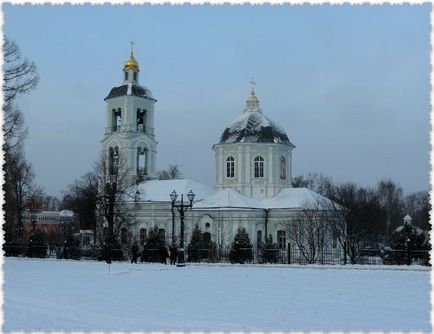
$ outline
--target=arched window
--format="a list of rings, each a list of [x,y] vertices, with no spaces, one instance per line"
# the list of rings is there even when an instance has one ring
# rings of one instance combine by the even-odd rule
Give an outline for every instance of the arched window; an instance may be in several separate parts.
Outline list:
[[[264,177],[264,161],[263,157],[259,156],[257,156],[254,160],[254,176],[255,178],[259,178]]]
[[[286,165],[286,161],[285,157],[282,156],[280,160],[280,179],[285,179],[287,178]]]
[[[140,175],[146,175],[146,158],[145,149],[143,149],[139,147],[137,150],[137,174]]]
[[[209,232],[205,232],[204,234],[203,232],[203,244],[205,247],[206,248],[210,248],[211,246],[211,234]]]
[[[234,157],[230,156],[226,159],[226,165],[227,171],[226,176],[229,178],[233,178],[234,176],[235,165],[235,161]]]
[[[137,82],[137,72],[134,72],[133,77],[135,82],[136,80]]]
[[[116,109],[118,110],[113,109],[113,119],[114,117],[113,124],[113,131],[119,131],[120,129],[121,124],[122,120],[122,113],[121,108]]]
[[[257,245],[263,244],[262,243],[262,230],[258,230],[257,233]]]
[[[277,237],[278,245],[279,249],[286,249],[286,231],[284,230],[278,230],[277,233]]]
[[[124,80],[127,81],[128,79],[128,73],[126,70],[124,73]]]

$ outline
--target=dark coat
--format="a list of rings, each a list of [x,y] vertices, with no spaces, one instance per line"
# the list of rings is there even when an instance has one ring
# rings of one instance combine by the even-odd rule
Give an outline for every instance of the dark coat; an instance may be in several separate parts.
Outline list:
[[[175,260],[177,259],[177,255],[178,255],[176,247],[171,247],[170,250],[170,258],[171,260]]]
[[[133,258],[137,258],[139,255],[139,246],[138,248],[137,244],[134,244],[132,248],[131,253]]]

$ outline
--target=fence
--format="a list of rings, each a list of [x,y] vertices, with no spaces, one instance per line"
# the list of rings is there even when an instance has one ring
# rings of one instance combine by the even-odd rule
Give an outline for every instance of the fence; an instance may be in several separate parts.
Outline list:
[[[391,250],[385,251],[366,249],[358,249],[352,260],[347,252],[343,248],[321,249],[314,251],[304,251],[289,243],[285,249],[260,247],[242,248],[232,251],[228,248],[216,249],[205,249],[187,250],[185,254],[186,262],[195,263],[199,262],[216,263],[245,263],[262,264],[266,263],[277,264],[319,264],[323,265],[350,264],[350,263],[372,265],[407,265],[414,264],[430,266],[429,250]],[[105,260],[103,248],[90,248],[84,249],[42,245],[3,244],[4,256],[33,257],[43,258],[47,257],[76,259]],[[140,262],[161,262],[161,253],[159,249],[147,249],[140,252]],[[129,260],[130,253],[124,249],[111,249],[109,253],[123,253],[123,258]]]

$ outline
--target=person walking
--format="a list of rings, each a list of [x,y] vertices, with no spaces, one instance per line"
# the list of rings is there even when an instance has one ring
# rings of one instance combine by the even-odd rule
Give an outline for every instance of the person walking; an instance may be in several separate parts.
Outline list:
[[[160,251],[160,261],[163,265],[163,263],[167,265],[167,259],[169,256],[168,250],[167,250],[166,246],[161,246]]]
[[[169,253],[170,263],[171,265],[175,265],[176,264],[177,254],[177,250],[175,246],[173,244],[170,248],[170,255]]]
[[[131,250],[131,263],[136,263],[137,265],[137,259],[139,255],[139,248],[136,241],[135,243],[134,241],[134,243]]]

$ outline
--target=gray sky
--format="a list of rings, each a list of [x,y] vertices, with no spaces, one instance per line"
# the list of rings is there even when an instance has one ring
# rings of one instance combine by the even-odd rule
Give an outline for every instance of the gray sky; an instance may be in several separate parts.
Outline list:
[[[34,166],[38,182],[49,194],[57,195],[72,181],[89,170],[98,156],[105,125],[105,97],[111,88],[122,84],[122,65],[129,55],[129,40],[136,41],[135,55],[140,65],[140,83],[150,88],[156,98],[155,126],[158,145],[157,169],[166,168],[169,163],[180,164],[183,176],[214,185],[214,160],[212,145],[217,142],[226,125],[242,112],[250,89],[249,80],[253,75],[257,83],[256,91],[264,114],[282,126],[296,147],[293,153],[293,175],[315,172],[330,176],[337,182],[352,181],[369,187],[382,178],[391,178],[402,186],[405,192],[429,189],[429,116],[430,70],[429,15],[431,4],[413,6],[349,6],[167,6],[19,6],[3,5],[6,35],[17,42],[23,54],[36,62],[41,79],[38,88],[19,100],[29,131],[26,147],[27,156]]]

